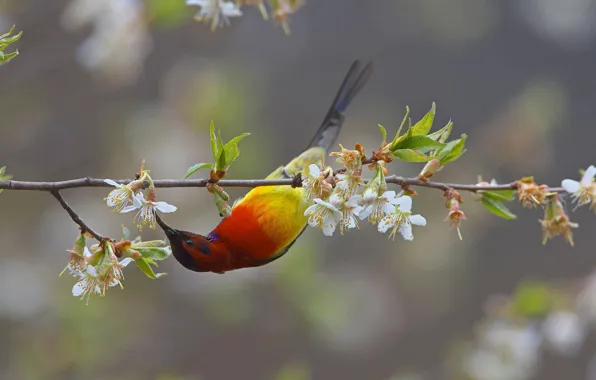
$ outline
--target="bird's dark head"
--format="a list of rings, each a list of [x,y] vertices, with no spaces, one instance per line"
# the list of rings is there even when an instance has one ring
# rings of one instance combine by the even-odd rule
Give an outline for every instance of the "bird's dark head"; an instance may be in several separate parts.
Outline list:
[[[197,272],[204,272],[211,271],[210,265],[216,258],[212,256],[214,249],[213,243],[217,238],[216,234],[210,233],[207,237],[197,234],[172,228],[164,222],[156,214],[156,219],[159,225],[165,233],[170,243],[173,255],[177,261],[187,269]]]

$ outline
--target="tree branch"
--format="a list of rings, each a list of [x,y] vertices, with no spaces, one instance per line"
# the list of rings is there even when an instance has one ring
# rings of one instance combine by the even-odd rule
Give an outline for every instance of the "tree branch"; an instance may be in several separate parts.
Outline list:
[[[78,215],[70,206],[65,200],[62,196],[58,190],[50,190],[51,194],[55,197],[64,209],[70,216],[75,223],[80,226],[82,232],[87,232],[93,236],[97,240],[101,242],[106,239],[104,237],[89,227]]]
[[[13,190],[46,191],[54,193],[60,190],[85,187],[110,187],[112,186],[104,182],[104,179],[86,177],[84,178],[63,181],[51,182],[17,181],[13,180],[5,181],[0,181],[0,189]],[[423,181],[417,178],[409,178],[391,175],[386,177],[386,182],[404,186],[413,186],[431,188],[446,190],[450,189],[474,192],[485,190],[505,190],[516,189],[516,182],[504,184],[491,185],[457,184],[428,181]],[[286,185],[290,186],[296,183],[294,179],[278,179],[274,180],[220,180],[218,184],[223,187],[243,187],[252,188],[262,186],[271,186]],[[153,183],[156,188],[175,188],[198,187],[206,187],[208,183],[208,179],[196,179],[194,180],[154,180]],[[547,188],[547,192],[564,192],[564,189],[560,187]],[[116,183],[125,184],[131,183],[132,179],[115,180]]]

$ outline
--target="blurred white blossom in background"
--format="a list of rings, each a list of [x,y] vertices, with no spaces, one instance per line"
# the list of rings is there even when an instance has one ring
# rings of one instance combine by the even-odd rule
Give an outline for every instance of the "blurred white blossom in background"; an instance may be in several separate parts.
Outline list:
[[[594,42],[596,35],[596,1],[592,0],[521,0],[514,2],[519,8],[520,14],[534,31],[541,36],[554,42],[565,48],[585,48]]]
[[[88,24],[93,24],[93,33],[78,47],[77,56],[80,63],[88,70],[99,73],[103,77],[112,83],[125,84],[134,82],[142,71],[144,61],[152,48],[152,42],[148,29],[147,19],[143,2],[139,0],[72,0],[63,13],[62,20],[64,27],[70,30],[76,30]]]

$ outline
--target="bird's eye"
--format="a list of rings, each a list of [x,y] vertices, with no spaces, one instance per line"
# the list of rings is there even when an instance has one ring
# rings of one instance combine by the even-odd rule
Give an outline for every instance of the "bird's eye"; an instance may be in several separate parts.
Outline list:
[[[191,246],[191,248],[194,244],[194,242],[190,239],[189,239],[185,241],[185,243],[187,246]]]

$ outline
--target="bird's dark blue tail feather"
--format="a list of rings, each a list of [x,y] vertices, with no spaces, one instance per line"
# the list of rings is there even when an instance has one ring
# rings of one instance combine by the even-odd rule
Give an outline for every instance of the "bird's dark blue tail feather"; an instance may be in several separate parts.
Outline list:
[[[361,69],[361,65],[359,61],[355,61],[348,72],[332,104],[319,129],[309,144],[309,148],[317,146],[322,147],[328,151],[334,145],[344,121],[344,113],[347,108],[355,97],[366,83],[371,75],[373,66],[372,62],[367,63],[365,67]]]

